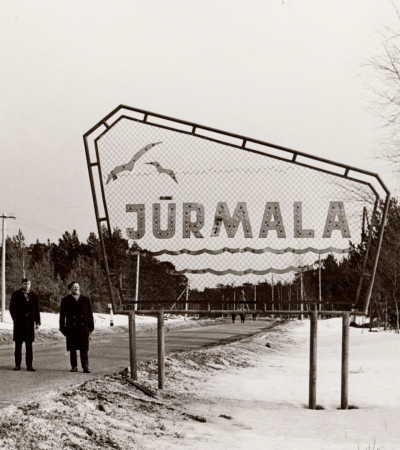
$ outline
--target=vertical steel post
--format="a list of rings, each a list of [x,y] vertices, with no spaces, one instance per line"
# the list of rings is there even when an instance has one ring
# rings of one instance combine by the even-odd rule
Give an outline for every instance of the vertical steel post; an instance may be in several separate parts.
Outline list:
[[[309,409],[316,409],[316,392],[317,370],[317,335],[318,319],[318,315],[317,310],[313,310],[310,316],[310,357],[309,380]]]
[[[271,310],[274,311],[274,278],[272,273],[271,286],[272,302],[271,306]],[[271,314],[271,318],[274,318],[275,317],[274,314]]]
[[[373,264],[365,302],[363,311],[365,316],[367,313],[369,304],[372,293],[378,262],[381,248],[383,239],[384,230],[386,223],[387,216],[389,211],[390,201],[390,194],[387,190],[387,195],[383,212],[376,245],[376,252],[374,258]]]
[[[188,309],[188,305],[189,289],[189,280],[187,281],[186,292],[186,296],[185,311],[189,310]],[[186,321],[188,316],[186,312],[185,317],[185,319]]]
[[[93,174],[92,171],[92,164],[90,159],[89,146],[88,140],[86,135],[84,135],[84,139],[85,149],[88,167],[89,177],[92,192],[92,196],[94,205],[96,221],[97,224],[100,243],[106,277],[110,298],[114,311],[117,311],[116,306],[114,298],[113,288],[111,282],[108,263],[104,240],[101,224],[101,220],[98,207]],[[110,240],[112,236],[109,228]],[[95,129],[94,127],[90,132]]]
[[[303,306],[304,296],[303,278],[303,273],[301,273],[300,276],[300,287],[301,301],[300,310],[303,311],[304,305]],[[303,321],[303,314],[301,314],[300,317],[301,321]]]
[[[130,359],[130,363],[131,377],[133,380],[137,380],[137,366],[136,343],[136,324],[135,315],[136,317],[135,311],[129,311],[129,339]]]
[[[322,288],[321,271],[321,254],[319,254],[319,311],[323,310],[322,309]],[[321,319],[323,318],[321,317],[320,317]]]
[[[164,329],[164,310],[162,307],[158,312],[158,389],[165,389],[165,352]]]
[[[138,308],[138,303],[139,285],[139,277],[140,259],[140,253],[138,253],[137,257],[137,261],[136,280],[136,284],[135,299],[134,310],[137,310]]]
[[[348,381],[349,359],[349,334],[350,312],[343,312],[342,333],[342,360],[341,383],[341,409],[348,410]]]
[[[370,249],[371,245],[372,237],[374,226],[376,221],[377,209],[379,205],[379,198],[376,198],[374,205],[373,212],[372,210],[371,220],[368,227],[368,232],[365,251],[361,271],[361,275],[360,277],[356,294],[355,303],[356,304],[358,303],[361,293],[361,291],[366,273],[366,268]],[[362,229],[361,240],[363,240],[365,235],[365,222],[367,218],[367,211],[364,206],[363,213],[363,220]]]

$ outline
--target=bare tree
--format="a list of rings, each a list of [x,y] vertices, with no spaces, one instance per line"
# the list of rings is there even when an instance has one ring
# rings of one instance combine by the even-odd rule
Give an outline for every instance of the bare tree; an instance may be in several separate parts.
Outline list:
[[[377,31],[380,42],[379,47],[379,54],[371,57],[365,61],[364,66],[367,70],[367,83],[368,87],[373,93],[370,110],[376,115],[382,119],[383,128],[385,133],[381,148],[377,158],[387,161],[395,165],[395,170],[400,172],[400,56],[400,9],[393,1],[391,2],[394,12],[394,22],[390,25],[381,25]]]

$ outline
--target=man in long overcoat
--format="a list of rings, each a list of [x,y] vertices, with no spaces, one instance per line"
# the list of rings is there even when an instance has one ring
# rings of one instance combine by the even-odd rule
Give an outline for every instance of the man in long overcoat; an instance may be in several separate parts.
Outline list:
[[[90,373],[88,356],[89,346],[89,337],[94,329],[94,319],[91,304],[89,298],[80,294],[80,286],[78,282],[74,281],[67,286],[71,294],[61,299],[60,316],[60,330],[66,338],[66,343],[67,349],[70,353],[71,372],[77,372],[77,356],[76,351],[79,350],[82,369],[86,373]]]
[[[34,292],[30,290],[31,282],[28,278],[22,278],[22,288],[13,292],[11,296],[9,311],[14,323],[13,332],[13,339],[15,342],[15,366],[13,370],[20,370],[22,359],[22,345],[25,341],[25,348],[26,352],[25,357],[28,371],[34,372],[33,363],[33,349],[32,344],[35,339],[35,322],[38,330],[41,324],[38,297]]]

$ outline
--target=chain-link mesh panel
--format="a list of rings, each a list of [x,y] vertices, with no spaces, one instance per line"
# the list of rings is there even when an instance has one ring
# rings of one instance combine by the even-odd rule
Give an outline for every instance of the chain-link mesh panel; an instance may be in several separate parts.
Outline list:
[[[362,185],[314,170],[196,137],[129,120],[123,119],[98,141],[98,145],[111,228],[117,227],[138,243],[141,249],[161,254],[178,252],[177,256],[169,254],[161,258],[172,261],[177,271],[212,269],[216,274],[230,270],[235,276],[251,269],[263,275],[272,269],[278,271],[312,264],[316,258],[315,252],[322,249],[344,252],[349,248],[349,240],[359,241],[364,205],[371,209],[375,197],[369,187]],[[370,200],[366,205],[362,202],[348,200],[348,193],[357,191]],[[115,168],[131,161],[139,152],[139,158],[129,168],[114,175]],[[151,147],[141,155],[145,147]]]
[[[246,147],[245,141],[241,148],[187,132],[180,132],[141,121],[122,117],[96,140],[96,149],[100,165],[106,211],[111,229],[119,228],[133,247],[170,263],[169,270],[170,275],[185,275],[193,288],[202,289],[220,284],[253,283],[258,279],[271,280],[273,275],[281,280],[290,280],[294,272],[309,270],[322,254],[334,253],[340,256],[348,252],[351,243],[360,243],[363,223],[370,221],[377,198],[376,187],[342,175],[337,175],[295,163],[295,157],[275,158]]]

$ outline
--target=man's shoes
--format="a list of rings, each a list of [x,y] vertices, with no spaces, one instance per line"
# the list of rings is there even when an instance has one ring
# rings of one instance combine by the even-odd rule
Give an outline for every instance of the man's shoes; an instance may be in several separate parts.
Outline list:
[[[88,368],[84,368],[83,371],[85,373],[91,373],[90,369]]]
[[[35,370],[31,365],[29,368],[28,366],[26,370],[31,372],[35,372]]]
[[[12,369],[15,371],[21,370],[21,366],[16,366]]]
[[[70,369],[70,372],[77,372],[78,371],[77,367],[74,367]]]

